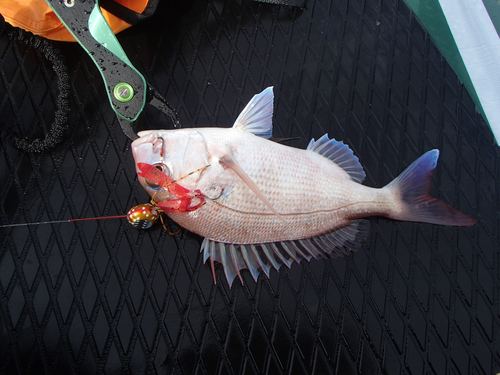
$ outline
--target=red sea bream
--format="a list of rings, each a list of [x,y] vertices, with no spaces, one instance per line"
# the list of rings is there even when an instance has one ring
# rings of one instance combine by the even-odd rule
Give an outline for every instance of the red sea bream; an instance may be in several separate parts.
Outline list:
[[[191,191],[200,190],[206,203],[191,212],[167,212],[169,217],[183,227],[205,238],[202,244],[205,262],[210,257],[213,269],[214,261],[221,262],[230,285],[242,269],[248,269],[256,280],[261,269],[268,275],[271,267],[278,269],[284,264],[290,267],[293,261],[299,262],[303,259],[336,257],[345,255],[357,249],[367,234],[366,216],[384,216],[393,219],[447,225],[465,226],[476,223],[472,218],[429,196],[430,179],[440,152],[432,149],[410,165],[401,175],[386,186],[379,189],[362,185],[365,174],[358,160],[347,146],[325,135],[317,140],[312,139],[306,150],[286,146],[269,140],[272,134],[273,96],[272,87],[253,97],[231,128],[197,128],[147,131],[139,133],[140,138],[133,142],[132,149],[138,173],[140,162],[154,165],[183,187]],[[140,183],[156,202],[176,199],[165,189],[139,175]],[[191,205],[199,204],[199,198],[194,197]]]

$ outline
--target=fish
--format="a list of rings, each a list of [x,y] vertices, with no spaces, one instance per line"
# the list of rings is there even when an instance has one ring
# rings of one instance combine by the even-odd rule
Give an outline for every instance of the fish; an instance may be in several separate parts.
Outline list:
[[[346,144],[324,135],[317,140],[312,139],[305,150],[284,145],[271,140],[274,97],[272,86],[253,97],[240,114],[231,128],[216,127],[142,131],[131,146],[139,181],[154,201],[171,208],[165,213],[177,224],[204,238],[200,248],[205,264],[209,258],[215,283],[215,262],[221,263],[230,287],[237,276],[243,282],[241,272],[247,268],[256,282],[261,271],[269,277],[271,268],[279,270],[282,265],[290,266],[305,260],[342,257],[358,250],[367,237],[370,222],[366,217],[383,216],[391,219],[442,225],[467,226],[475,224],[476,220],[429,195],[432,172],[436,168],[439,150],[430,150],[415,161],[398,177],[381,189],[364,186],[365,173],[358,159]],[[166,188],[158,180],[161,176],[178,185],[177,189]],[[151,177],[151,169],[160,177]],[[181,204],[184,210],[175,210]]]

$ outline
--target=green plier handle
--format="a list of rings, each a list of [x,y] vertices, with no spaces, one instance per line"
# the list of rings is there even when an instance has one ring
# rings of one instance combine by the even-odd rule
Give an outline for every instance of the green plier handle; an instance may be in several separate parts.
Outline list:
[[[138,138],[133,130],[132,123],[136,120],[143,110],[147,99],[154,100],[150,103],[164,111],[173,119],[175,127],[179,125],[175,112],[159,95],[154,89],[148,87],[144,78],[131,63],[101,12],[98,0],[45,0],[66,27],[88,54],[97,66],[105,83],[110,104],[117,115],[121,126],[125,134],[132,139]]]

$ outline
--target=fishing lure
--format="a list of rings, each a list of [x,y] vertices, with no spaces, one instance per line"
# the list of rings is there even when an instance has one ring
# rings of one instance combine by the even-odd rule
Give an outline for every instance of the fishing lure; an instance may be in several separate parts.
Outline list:
[[[192,191],[178,184],[177,182],[210,166],[210,164],[189,173],[176,180],[171,179],[165,172],[166,167],[161,163],[154,165],[140,163],[141,171],[139,175],[145,178],[148,185],[153,189],[157,189],[156,194],[162,191],[168,191],[169,199],[157,202],[154,194],[150,203],[144,204],[136,206],[129,210],[127,217],[128,221],[135,227],[139,229],[148,229],[160,219],[164,228],[169,234],[174,235],[178,233],[171,233],[165,226],[161,213],[168,212],[191,212],[201,207],[205,202],[204,195],[198,190]],[[193,200],[197,200],[196,204],[192,205]]]
[[[199,189],[192,191],[178,184],[177,181],[183,179],[208,167],[208,165],[198,169],[176,180],[171,179],[164,171],[164,167],[162,164],[154,165],[143,163],[139,163],[140,172],[138,174],[146,179],[147,184],[154,189],[158,189],[152,198],[155,202],[155,195],[162,189],[168,190],[169,196],[168,200],[157,202],[158,207],[165,212],[176,212],[180,211],[185,212],[191,212],[202,206],[205,202],[204,196]],[[198,200],[197,204],[192,205],[193,199]]]
[[[136,229],[148,229],[161,220],[164,229],[172,235],[179,233],[171,233],[167,228],[163,220],[162,214],[166,212],[183,212],[188,213],[196,210],[205,204],[205,196],[198,190],[192,191],[178,184],[179,181],[193,174],[202,171],[211,165],[207,165],[189,173],[175,180],[166,175],[162,164],[156,165],[141,163],[142,171],[140,175],[145,178],[148,184],[153,188],[157,189],[157,193],[168,191],[168,198],[158,202],[153,197],[149,203],[137,205],[131,208],[126,215],[120,215],[62,220],[26,223],[0,225],[0,228],[5,228],[35,225],[66,223],[84,221],[126,218]]]

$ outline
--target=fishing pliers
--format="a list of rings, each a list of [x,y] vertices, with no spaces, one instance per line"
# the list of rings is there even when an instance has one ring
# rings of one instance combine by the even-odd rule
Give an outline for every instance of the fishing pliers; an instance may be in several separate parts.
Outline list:
[[[154,88],[148,85],[142,74],[133,66],[101,12],[99,5],[99,0],[45,0],[66,27],[84,49],[97,66],[105,83],[110,104],[116,114],[122,129],[127,136],[133,140],[138,138],[133,125],[143,110],[146,104],[152,105],[170,117],[175,127],[180,127],[180,123],[176,112]]]

